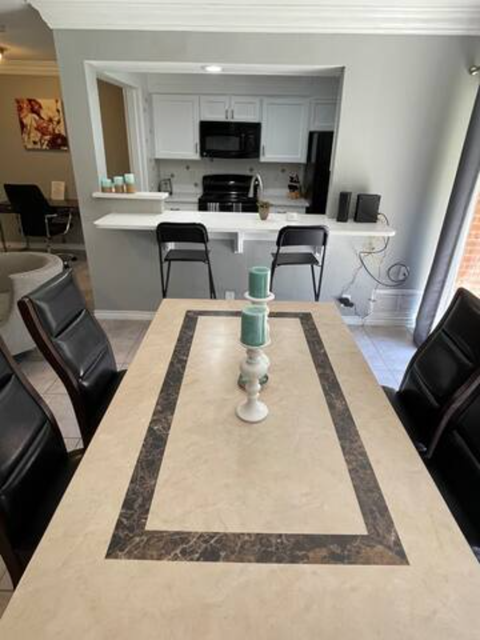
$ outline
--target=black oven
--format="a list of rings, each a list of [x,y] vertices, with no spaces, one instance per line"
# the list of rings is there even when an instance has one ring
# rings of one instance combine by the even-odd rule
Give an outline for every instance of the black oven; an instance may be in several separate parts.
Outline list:
[[[200,121],[200,152],[202,157],[225,158],[259,158],[260,154],[260,143],[261,127],[260,123],[234,122]]]

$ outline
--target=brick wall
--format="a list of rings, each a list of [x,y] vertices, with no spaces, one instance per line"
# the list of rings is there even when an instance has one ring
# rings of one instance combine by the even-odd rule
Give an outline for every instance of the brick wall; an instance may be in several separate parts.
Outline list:
[[[456,285],[464,287],[468,289],[478,296],[480,296],[480,197],[477,202],[476,208],[465,246],[465,251],[461,261],[458,275]]]

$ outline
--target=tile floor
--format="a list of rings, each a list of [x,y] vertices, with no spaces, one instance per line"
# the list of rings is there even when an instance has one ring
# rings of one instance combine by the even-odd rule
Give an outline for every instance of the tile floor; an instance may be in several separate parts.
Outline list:
[[[406,328],[395,327],[351,326],[351,332],[380,384],[395,387],[399,385],[405,367],[415,350],[410,332]],[[19,359],[21,368],[51,408],[57,419],[68,449],[73,450],[82,446],[78,428],[71,404],[62,384],[52,369],[45,361],[39,352],[34,350]],[[141,343],[149,323],[144,321],[109,320],[101,322],[110,339],[119,368],[127,368]],[[8,604],[12,591],[10,579],[0,558],[0,616]]]

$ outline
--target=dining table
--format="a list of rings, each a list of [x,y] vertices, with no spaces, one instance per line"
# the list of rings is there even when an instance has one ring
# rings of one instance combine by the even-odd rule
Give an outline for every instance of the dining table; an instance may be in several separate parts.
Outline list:
[[[239,301],[169,299],[162,302],[130,367],[0,622],[1,640],[94,640],[99,639],[234,640],[478,640],[480,570],[477,561],[425,467],[333,303],[270,302],[269,374],[260,394],[269,411],[263,422],[247,423],[237,417],[236,408],[246,394],[238,384],[239,366],[246,354],[240,342],[241,311],[247,303]]]

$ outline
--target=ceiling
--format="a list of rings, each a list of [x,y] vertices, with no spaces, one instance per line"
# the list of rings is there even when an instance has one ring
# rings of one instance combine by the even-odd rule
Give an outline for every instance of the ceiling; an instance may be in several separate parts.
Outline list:
[[[52,32],[42,19],[36,10],[29,5],[23,0],[0,0],[0,45],[6,49],[5,60],[53,60],[56,58]]]
[[[52,29],[109,29],[163,31],[185,31],[283,33],[338,33],[470,35],[480,35],[480,2],[475,0],[259,0],[38,0],[29,0],[39,11]]]
[[[0,0],[0,45],[6,49],[5,61],[53,61],[56,56],[51,28],[122,29],[155,30],[326,33],[407,33],[480,35],[480,2],[473,0],[387,0],[300,0],[264,0],[260,3],[256,0],[140,0],[77,0],[73,3],[69,0]]]

